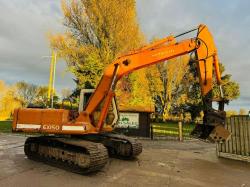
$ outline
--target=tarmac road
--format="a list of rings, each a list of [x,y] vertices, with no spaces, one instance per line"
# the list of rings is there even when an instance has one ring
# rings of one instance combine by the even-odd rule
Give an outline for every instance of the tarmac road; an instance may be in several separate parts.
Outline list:
[[[30,186],[34,187],[39,186],[58,186],[62,187],[67,186],[141,186],[169,186],[174,187],[183,186],[187,187],[190,186],[194,187],[198,186],[217,187],[225,186],[226,187],[250,187],[250,164],[238,161],[217,158],[215,154],[215,145],[193,140],[191,141],[183,142],[160,140],[155,141],[147,140],[140,140],[143,144],[144,148],[143,153],[135,160],[131,161],[127,161],[110,158],[109,162],[103,170],[97,173],[89,175],[81,175],[68,172],[54,167],[28,160],[24,155],[23,148],[25,137],[11,134],[0,134],[0,186],[8,187],[9,186]]]

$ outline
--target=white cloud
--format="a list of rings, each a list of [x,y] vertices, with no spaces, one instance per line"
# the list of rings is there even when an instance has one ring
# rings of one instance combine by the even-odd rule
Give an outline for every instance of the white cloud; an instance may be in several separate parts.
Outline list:
[[[62,15],[60,9],[60,1],[42,0],[44,1],[26,0],[21,1],[19,0],[14,0],[10,1],[6,0],[1,0],[0,3],[0,79],[6,80],[9,84],[20,80],[24,80],[32,83],[45,85],[48,83],[49,71],[49,59],[43,59],[42,56],[50,55],[49,43],[46,34],[49,32],[63,32],[64,29],[62,25]],[[72,80],[72,75],[68,73],[63,76],[61,75],[65,73],[66,66],[64,62],[59,62],[57,66],[57,71],[56,88],[60,90],[65,87],[73,88],[75,86]]]

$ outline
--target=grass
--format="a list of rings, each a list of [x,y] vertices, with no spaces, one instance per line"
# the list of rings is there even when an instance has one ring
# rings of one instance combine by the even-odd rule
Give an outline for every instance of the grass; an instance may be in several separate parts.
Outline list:
[[[172,136],[178,136],[179,132],[178,122],[167,122],[165,123],[153,123],[153,131],[155,135]],[[195,125],[196,124],[183,124],[182,132],[184,137],[189,137],[190,134],[193,129],[194,129]]]
[[[0,121],[0,133],[11,133],[12,129],[12,121]]]

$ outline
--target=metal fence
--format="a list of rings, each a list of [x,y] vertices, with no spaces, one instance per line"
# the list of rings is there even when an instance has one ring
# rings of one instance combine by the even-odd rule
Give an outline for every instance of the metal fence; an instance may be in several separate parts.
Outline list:
[[[230,138],[226,143],[220,144],[217,145],[217,155],[220,157],[228,158],[250,162],[250,120],[249,116],[232,116],[226,119],[226,128],[232,133]]]

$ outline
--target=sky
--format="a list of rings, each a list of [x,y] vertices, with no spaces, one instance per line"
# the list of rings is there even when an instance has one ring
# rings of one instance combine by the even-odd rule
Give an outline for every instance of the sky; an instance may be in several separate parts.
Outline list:
[[[234,109],[245,108],[250,109],[250,88],[248,85],[250,81],[250,71],[248,54],[250,51],[250,36],[248,33],[250,29],[250,12],[249,14],[250,1],[246,0],[237,1],[229,0],[205,0],[201,1],[197,0],[136,0],[137,12],[139,24],[147,39],[158,38],[164,37],[170,34],[177,34],[193,28],[197,26],[201,23],[207,24],[214,37],[217,46],[220,61],[225,65],[226,73],[232,74],[232,79],[238,82],[241,88],[241,94],[240,98],[230,103],[227,109]],[[53,33],[64,32],[65,29],[62,24],[63,18],[60,8],[60,0],[45,0],[41,1],[33,0],[0,0],[0,79],[9,84],[22,80],[32,83],[42,85],[47,85],[49,76],[49,60],[50,51],[47,36],[49,32]],[[75,85],[73,81],[73,75],[68,72],[64,61],[60,60],[57,65],[56,78],[56,89],[60,91],[61,89],[66,88],[74,89]]]

